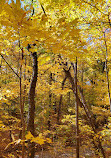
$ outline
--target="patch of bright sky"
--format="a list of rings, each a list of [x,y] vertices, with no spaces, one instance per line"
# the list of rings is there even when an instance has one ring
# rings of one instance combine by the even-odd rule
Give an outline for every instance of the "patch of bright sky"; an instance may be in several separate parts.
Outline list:
[[[11,0],[9,0],[9,5],[11,2]],[[16,2],[16,0],[13,1]]]
[[[23,7],[23,2],[20,0],[21,4],[21,7]],[[9,4],[13,1],[9,0]],[[16,2],[16,0],[12,0],[15,2]]]

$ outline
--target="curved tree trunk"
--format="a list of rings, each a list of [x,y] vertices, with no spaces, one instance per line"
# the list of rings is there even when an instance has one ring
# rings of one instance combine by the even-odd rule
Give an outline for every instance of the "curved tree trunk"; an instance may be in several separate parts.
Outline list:
[[[34,102],[35,95],[35,91],[37,79],[38,73],[38,68],[37,53],[35,52],[31,54],[33,58],[33,73],[32,80],[30,86],[29,94],[28,98],[29,102],[29,106],[28,117],[27,130],[30,131],[33,136],[34,136],[35,133],[34,124],[35,108],[35,100]],[[28,150],[28,158],[34,158],[35,153],[35,149],[34,145],[35,147],[34,143],[30,143],[29,141]]]

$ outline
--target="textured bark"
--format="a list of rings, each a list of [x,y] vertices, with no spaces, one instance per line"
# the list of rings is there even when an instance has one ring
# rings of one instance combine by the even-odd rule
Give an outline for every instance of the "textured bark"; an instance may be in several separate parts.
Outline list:
[[[34,102],[35,95],[35,91],[37,79],[38,73],[38,68],[37,53],[35,52],[31,54],[33,58],[33,73],[31,82],[30,87],[28,99],[29,101],[29,108],[28,117],[27,130],[30,131],[33,136],[34,136],[35,133],[34,124],[35,108],[35,100]],[[34,143],[30,143],[29,141],[28,150],[28,157],[30,158],[34,158],[35,152],[35,147]]]

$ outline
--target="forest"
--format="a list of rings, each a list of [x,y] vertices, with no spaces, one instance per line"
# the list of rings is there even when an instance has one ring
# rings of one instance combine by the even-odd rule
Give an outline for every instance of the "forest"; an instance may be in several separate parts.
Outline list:
[[[111,158],[111,50],[111,4],[110,0],[0,0],[0,158]]]

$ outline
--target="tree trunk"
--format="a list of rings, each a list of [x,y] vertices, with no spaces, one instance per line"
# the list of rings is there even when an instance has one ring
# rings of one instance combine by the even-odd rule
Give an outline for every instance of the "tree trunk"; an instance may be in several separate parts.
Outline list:
[[[75,90],[74,88],[75,92],[74,91],[75,94],[75,106],[76,120],[76,158],[79,158],[79,119],[78,121],[79,117],[79,110],[78,97],[78,93],[77,78],[77,58],[76,56],[76,60],[75,64],[73,63],[70,64],[72,65],[74,72],[74,81],[73,81],[75,85],[74,84]]]
[[[22,88],[21,75],[20,78],[20,104],[21,118],[21,125],[22,129],[21,133],[21,137],[23,141],[22,144],[22,158],[24,158],[25,150],[25,141],[24,143],[25,139],[25,126],[24,113],[24,107],[22,99]],[[21,73],[21,72],[20,71],[20,73]]]
[[[107,45],[105,32],[103,32],[104,36],[104,39],[106,51],[106,57],[105,61],[106,73],[107,84],[108,92],[109,101],[110,109],[110,113],[111,111],[111,100],[110,89],[109,76],[108,63],[107,65],[108,61],[108,54]]]
[[[24,106],[23,97],[22,84],[22,64],[20,64],[20,106],[21,120],[21,128],[22,126],[21,137],[23,142],[22,143],[22,158],[26,157],[25,156],[25,126],[24,113]],[[19,51],[19,57],[23,62],[23,49],[20,50],[22,50],[22,54],[20,54],[20,53]],[[19,42],[19,48],[20,46],[20,40]],[[20,56],[21,55],[21,58]]]
[[[87,104],[86,106],[85,101],[83,102],[82,103],[78,95],[78,94],[75,93],[75,85],[73,77],[71,75],[70,71],[65,69],[64,70],[66,75],[69,79],[69,80],[72,85],[72,89],[77,100],[78,105],[81,107],[83,107],[87,117],[87,119],[89,122],[91,126],[93,131],[94,131],[95,134],[97,134],[96,127],[95,128],[96,122],[94,122],[94,119],[92,117],[91,113],[92,113],[89,109],[88,107],[87,109]],[[99,138],[95,141],[98,142],[97,148],[100,150],[103,156],[103,158],[106,158],[104,149],[103,149],[100,139]]]
[[[78,105],[77,92],[78,94],[77,89],[77,56],[76,58],[75,69],[74,73],[75,71],[75,105],[76,119],[76,158],[79,158],[79,119],[78,121],[79,117],[79,106]]]
[[[35,95],[35,91],[37,79],[38,73],[38,68],[37,53],[35,52],[31,54],[33,58],[33,73],[31,82],[30,87],[28,99],[29,103],[28,119],[27,128],[28,132],[29,130],[34,137],[35,134],[34,124],[35,108],[35,100],[34,102]],[[28,158],[34,158],[35,152],[35,144],[30,142],[29,141],[28,150]]]
[[[22,147],[22,158],[26,157],[25,156],[25,122],[24,111],[25,99],[26,95],[25,97],[26,91],[26,84],[24,84],[23,97],[23,106],[22,104],[23,112],[23,117],[22,130],[22,138],[23,142]],[[26,79],[26,55],[25,57],[25,62],[24,75],[24,82]],[[22,54],[22,56],[23,56],[23,55]]]

